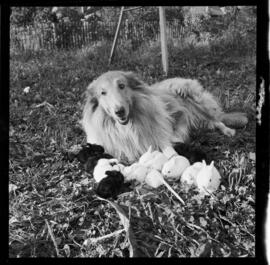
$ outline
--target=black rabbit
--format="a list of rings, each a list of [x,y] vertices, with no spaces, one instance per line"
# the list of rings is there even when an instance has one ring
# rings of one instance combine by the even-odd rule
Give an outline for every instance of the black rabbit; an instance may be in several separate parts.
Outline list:
[[[102,146],[94,144],[87,143],[86,145],[82,146],[82,148],[76,156],[78,160],[82,163],[86,163],[89,157],[93,157],[104,153],[104,148]]]
[[[124,182],[124,176],[118,171],[106,171],[106,173],[107,177],[103,178],[98,184],[96,191],[96,194],[101,197],[107,199],[107,198],[111,198],[116,199],[118,194],[120,193],[123,188]]]

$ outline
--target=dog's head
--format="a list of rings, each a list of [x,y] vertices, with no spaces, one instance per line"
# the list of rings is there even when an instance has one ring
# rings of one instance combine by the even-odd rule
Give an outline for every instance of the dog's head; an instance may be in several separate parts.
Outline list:
[[[130,110],[132,103],[132,96],[134,91],[140,89],[144,86],[144,83],[139,79],[131,72],[114,71],[110,71],[105,73],[92,82],[88,87],[87,90],[89,101],[92,106],[92,109],[94,112],[97,107],[101,107],[107,114],[117,122],[125,126],[129,121],[130,115]]]

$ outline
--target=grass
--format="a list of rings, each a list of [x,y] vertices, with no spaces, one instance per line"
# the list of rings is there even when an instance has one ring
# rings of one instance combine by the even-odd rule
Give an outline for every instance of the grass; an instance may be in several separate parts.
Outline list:
[[[191,142],[205,151],[214,159],[222,177],[220,189],[213,195],[201,200],[195,188],[188,191],[176,181],[172,186],[186,202],[185,208],[162,186],[156,190],[145,187],[136,187],[133,191],[121,195],[114,203],[98,199],[94,192],[95,183],[81,168],[77,161],[69,162],[64,160],[64,152],[77,144],[85,144],[85,136],[78,122],[81,116],[84,89],[93,79],[109,69],[107,63],[110,45],[106,44],[74,51],[46,51],[11,54],[10,65],[10,162],[9,179],[10,183],[9,202],[9,257],[119,257],[140,256],[163,257],[196,257],[201,256],[224,257],[255,257],[255,251],[255,108],[255,51],[249,48],[248,52],[242,47],[230,49],[224,44],[216,44],[212,46],[186,44],[179,47],[169,44],[170,64],[170,76],[178,76],[199,79],[203,86],[213,92],[220,100],[226,111],[241,110],[248,113],[249,121],[247,127],[239,130],[234,138],[227,138],[217,132],[208,131],[203,129],[192,133]],[[115,61],[110,69],[132,70],[142,76],[145,81],[152,83],[162,79],[161,56],[158,45],[154,44],[150,47],[143,46],[136,51],[122,49],[116,53]],[[24,94],[23,88],[30,86],[30,93]]]

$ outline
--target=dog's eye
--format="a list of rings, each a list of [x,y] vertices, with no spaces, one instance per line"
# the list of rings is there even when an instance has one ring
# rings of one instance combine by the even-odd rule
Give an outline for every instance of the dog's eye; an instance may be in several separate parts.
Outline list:
[[[103,91],[102,90],[101,95],[106,95],[106,93],[107,92]]]
[[[125,84],[120,83],[119,85],[118,85],[120,89],[124,89],[125,88]]]

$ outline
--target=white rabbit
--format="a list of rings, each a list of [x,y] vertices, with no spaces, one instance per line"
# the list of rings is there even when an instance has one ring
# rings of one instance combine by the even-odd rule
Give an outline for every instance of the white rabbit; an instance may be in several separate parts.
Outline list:
[[[163,153],[167,158],[168,159],[172,158],[173,156],[177,156],[178,154],[173,147],[169,146],[165,148],[162,150]]]
[[[145,162],[144,165],[150,168],[155,169],[159,171],[161,171],[164,165],[168,160],[166,156],[162,153],[161,152],[157,152],[153,157],[153,158]]]
[[[152,159],[152,146],[150,146],[146,153],[143,154],[140,158],[138,162],[141,164],[143,164],[151,159]]]
[[[181,182],[185,182],[189,185],[190,185],[194,184],[197,185],[196,179],[197,175],[202,168],[203,167],[203,163],[201,162],[197,162],[193,164],[186,168],[181,176]]]
[[[115,169],[114,166],[118,164],[118,160],[116,159],[99,159],[97,164],[94,169],[93,174],[93,176],[96,182],[100,182],[102,179],[106,177],[106,176],[105,172],[115,170],[120,171],[120,169]]]
[[[190,166],[189,160],[183,156],[182,156],[176,155],[178,156],[173,156],[169,161],[165,163],[162,169],[162,173],[165,178],[168,179],[179,179],[181,176],[184,170],[189,166]]]
[[[212,161],[210,165],[206,165],[205,161],[203,159],[203,165],[196,177],[196,180],[197,186],[199,189],[201,193],[205,193],[206,191],[211,192],[213,192],[217,190],[220,184],[221,177],[218,171],[214,166],[214,161]]]
[[[145,166],[138,163],[135,163],[128,167],[125,167],[123,171],[124,172],[122,172],[125,177],[126,180],[130,180],[134,179],[140,182],[142,182],[144,181],[146,176],[149,171],[149,169]]]

